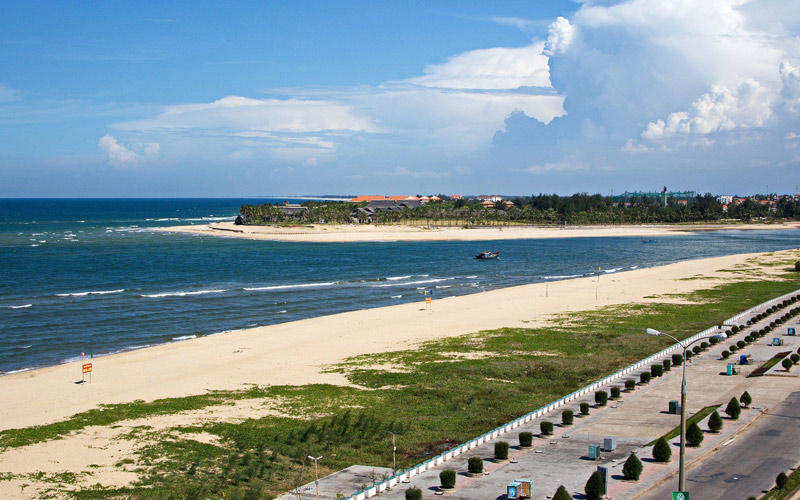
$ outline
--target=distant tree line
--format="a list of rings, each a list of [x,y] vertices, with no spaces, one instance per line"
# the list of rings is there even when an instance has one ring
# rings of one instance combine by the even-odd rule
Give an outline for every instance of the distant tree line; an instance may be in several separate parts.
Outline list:
[[[368,203],[336,202],[305,202],[301,204],[309,210],[300,215],[281,212],[281,204],[241,205],[239,222],[246,224],[327,223],[341,224],[352,223],[454,225],[547,224],[627,224],[705,222],[729,220],[736,221],[790,219],[800,219],[800,202],[788,196],[781,197],[773,211],[768,204],[759,203],[759,198],[746,200],[739,205],[732,203],[724,210],[719,200],[710,193],[695,196],[691,201],[684,204],[677,200],[668,200],[665,207],[662,199],[643,197],[630,199],[624,203],[599,194],[578,193],[571,196],[544,194],[511,198],[512,206],[501,202],[487,208],[478,201],[471,199],[451,199],[444,195],[439,195],[442,201],[430,202],[418,208],[367,214],[358,210]]]

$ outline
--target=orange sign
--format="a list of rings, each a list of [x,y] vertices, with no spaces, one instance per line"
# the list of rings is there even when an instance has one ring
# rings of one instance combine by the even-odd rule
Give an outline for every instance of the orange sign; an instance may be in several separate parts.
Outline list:
[[[430,303],[432,302],[432,298],[430,297],[426,297],[426,303]]]
[[[92,371],[92,363],[86,363],[88,364],[83,364],[83,373],[91,373]]]

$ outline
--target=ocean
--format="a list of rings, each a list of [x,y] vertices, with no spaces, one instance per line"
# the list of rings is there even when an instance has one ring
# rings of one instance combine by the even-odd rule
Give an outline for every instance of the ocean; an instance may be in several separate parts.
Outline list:
[[[515,285],[580,277],[596,273],[599,265],[604,274],[698,258],[800,247],[800,230],[702,232],[658,238],[655,244],[642,244],[639,238],[581,238],[463,242],[288,243],[154,232],[148,228],[235,219],[240,205],[283,201],[283,199],[0,199],[0,375],[80,359],[81,353],[101,355],[230,331],[335,313],[423,300],[423,292],[432,289],[434,300]],[[473,258],[479,251],[500,250],[500,259],[481,262]]]

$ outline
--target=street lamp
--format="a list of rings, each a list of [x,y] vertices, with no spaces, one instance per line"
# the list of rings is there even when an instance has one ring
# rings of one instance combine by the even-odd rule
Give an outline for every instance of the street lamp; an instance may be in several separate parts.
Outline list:
[[[655,336],[664,335],[675,341],[683,350],[681,397],[680,405],[681,409],[680,420],[680,444],[679,467],[679,491],[685,491],[685,463],[684,459],[685,451],[685,436],[686,432],[685,423],[686,382],[686,353],[687,349],[691,344],[710,337],[701,337],[689,343],[685,343],[670,335],[651,328],[647,328],[645,333],[649,336]],[[722,339],[728,338],[722,333],[710,336],[715,338]]]
[[[318,462],[323,456],[316,457],[316,458],[310,455],[306,457],[314,461],[315,465],[315,476],[316,496],[317,500],[319,500],[319,492],[318,471]]]
[[[397,470],[396,465],[396,449],[395,438],[396,434],[391,431],[387,431],[387,434],[390,434],[392,437],[393,458],[393,473]]]

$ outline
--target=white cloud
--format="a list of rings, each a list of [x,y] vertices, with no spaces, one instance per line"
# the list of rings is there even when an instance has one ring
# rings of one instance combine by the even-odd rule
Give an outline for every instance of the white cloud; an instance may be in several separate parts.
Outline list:
[[[629,139],[622,148],[622,152],[651,152],[652,150],[651,148],[645,145],[641,144],[634,144],[633,139]]]
[[[505,48],[501,47],[469,51],[452,57],[443,63],[427,66],[424,70],[424,75],[406,80],[404,82],[427,87],[458,89],[513,89],[521,87],[551,87],[548,58],[542,54],[544,42],[536,42],[528,46],[517,48]]]
[[[528,20],[516,17],[501,17],[497,16],[491,18],[491,21],[498,24],[515,27],[522,31],[527,31],[533,26],[538,23]]]
[[[572,43],[576,35],[576,28],[565,18],[559,16],[550,26],[548,32],[548,37],[543,52],[546,55],[551,56],[564,53]]]
[[[782,85],[781,96],[787,109],[791,112],[796,112],[800,111],[800,68],[794,67],[787,62],[783,62],[780,67],[780,76]]]
[[[116,138],[107,133],[98,140],[98,146],[107,156],[109,162],[112,166],[121,167],[136,165],[147,159],[151,159],[158,156],[160,148],[158,143],[147,143],[135,148],[141,152],[136,152],[130,145],[126,146],[119,143]]]

